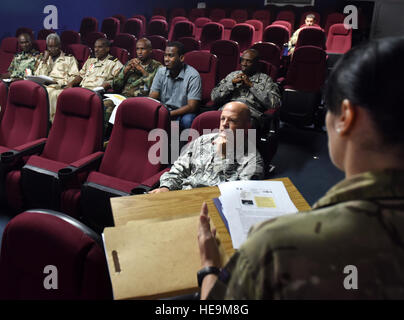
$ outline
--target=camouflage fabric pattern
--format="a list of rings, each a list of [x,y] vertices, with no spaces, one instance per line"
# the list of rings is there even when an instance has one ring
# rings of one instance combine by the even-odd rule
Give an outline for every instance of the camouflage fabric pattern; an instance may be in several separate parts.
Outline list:
[[[230,260],[210,294],[210,299],[394,299],[404,299],[404,171],[386,170],[378,172],[367,172],[344,180],[335,186],[315,204],[312,211],[270,220],[259,225],[250,231],[249,239]],[[357,289],[346,289],[344,282],[348,275],[344,270],[346,266],[355,266],[357,270]]]
[[[108,55],[104,60],[100,60],[96,58],[89,58],[85,63],[79,73],[83,80],[81,81],[80,86],[84,88],[93,89],[100,86],[106,82],[112,85],[113,80],[118,74],[123,65],[118,59],[110,55]]]
[[[55,85],[57,84],[50,85],[50,87],[59,88],[66,85],[71,81],[72,81],[79,71],[77,61],[75,57],[71,55],[67,55],[63,52],[61,52],[60,56],[54,60],[50,56],[46,62],[42,61],[42,54],[41,54],[39,63],[35,71],[35,75],[43,75],[51,77],[59,84]]]
[[[218,137],[218,133],[210,133],[202,136],[192,142],[183,153],[175,162],[170,171],[163,174],[160,179],[160,187],[166,187],[172,190],[182,190],[200,187],[214,186],[222,182],[240,180],[261,179],[263,176],[263,161],[258,151],[255,153],[246,154],[236,161],[230,163],[229,159],[223,158],[216,156],[216,146],[211,143]]]
[[[8,69],[8,71],[10,74],[10,78],[24,78],[26,69],[30,69],[32,74],[34,74],[35,67],[37,60],[39,56],[39,52],[37,50],[33,49],[29,52],[20,52],[16,54],[15,55]]]
[[[116,78],[114,78],[112,85],[114,92],[121,93],[123,96],[128,97],[147,96],[152,84],[155,75],[159,67],[161,67],[161,63],[152,59],[148,65],[141,65],[148,73],[148,77],[144,77],[139,71],[135,70],[136,71],[130,70],[125,76],[124,70],[128,63],[123,66]]]
[[[249,78],[253,85],[251,88],[240,84],[233,85],[232,80],[243,71],[234,71],[221,80],[219,84],[212,90],[211,97],[212,101],[217,105],[223,105],[229,101],[240,100],[245,102],[249,107],[252,117],[259,119],[264,112],[269,109],[278,107],[280,104],[280,94],[278,86],[272,80],[269,76],[263,73],[256,73]]]

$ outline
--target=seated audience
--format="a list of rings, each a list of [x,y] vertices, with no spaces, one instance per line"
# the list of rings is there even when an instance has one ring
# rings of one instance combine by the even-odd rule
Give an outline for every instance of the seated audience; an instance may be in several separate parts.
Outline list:
[[[78,63],[75,57],[71,55],[66,55],[61,49],[61,42],[60,37],[55,33],[53,33],[48,35],[46,39],[47,49],[40,57],[37,63],[37,66],[35,71],[35,75],[43,75],[51,77],[54,81],[53,83],[49,83],[46,87],[49,96],[50,116],[51,123],[53,121],[56,111],[57,96],[52,94],[52,90],[59,90],[68,84],[78,72]]]
[[[403,271],[404,267],[404,129],[402,122],[404,115],[404,97],[401,93],[402,77],[404,70],[404,38],[385,38],[356,47],[343,56],[331,73],[326,91],[328,146],[331,159],[334,165],[345,172],[345,179],[333,187],[313,207],[312,211],[271,219],[251,229],[247,240],[224,267],[220,265],[217,243],[214,237],[215,231],[210,229],[207,206],[203,203],[198,237],[202,267],[213,267],[206,271],[202,284],[201,298],[217,299],[404,299]]]
[[[152,50],[152,43],[146,38],[137,40],[136,47],[137,58],[131,59],[120,71],[117,77],[114,78],[112,85],[114,92],[122,95],[127,98],[129,97],[148,96],[154,78],[157,71],[161,66],[161,63],[151,58]],[[112,100],[104,100],[104,105],[106,109],[106,115],[105,120],[108,121],[112,112],[115,107],[115,105]]]
[[[195,117],[198,111],[202,93],[202,85],[199,73],[192,67],[184,63],[184,56],[185,52],[183,43],[173,41],[168,43],[165,52],[164,59],[165,67],[160,68],[157,72],[152,85],[149,96],[160,101],[169,108],[172,120],[179,120],[181,129],[190,128]]]
[[[189,144],[184,152],[175,162],[170,171],[163,174],[160,179],[160,188],[150,191],[153,193],[166,192],[172,190],[191,189],[191,188],[211,186],[227,181],[239,180],[260,179],[263,177],[263,161],[258,151],[250,152],[247,147],[248,143],[248,138],[247,134],[250,127],[250,113],[248,108],[244,103],[235,101],[229,103],[224,106],[221,116],[219,133],[214,133],[203,135]],[[230,150],[231,146],[229,142],[229,133],[234,137],[233,146],[235,149],[238,143],[244,143],[244,154],[238,155],[234,150]],[[236,129],[244,130],[244,142],[236,141]]]
[[[278,85],[266,74],[259,72],[259,52],[253,49],[246,49],[241,58],[241,70],[232,72],[223,79],[220,82],[212,91],[211,98],[215,105],[222,105],[230,101],[244,101],[250,109],[253,120],[253,124],[257,130],[263,133],[269,121],[263,112],[271,108],[277,108],[280,104],[280,95]]]
[[[291,55],[292,54],[293,54],[298,38],[300,31],[306,27],[315,25],[315,15],[311,14],[308,14],[305,19],[305,25],[295,31],[290,39],[288,43],[288,49]]]
[[[27,75],[33,75],[35,68],[40,52],[33,48],[31,36],[27,33],[24,33],[18,36],[18,45],[22,52],[16,53],[8,68],[8,72],[1,75],[1,79],[5,79],[10,78],[13,80],[23,79]]]

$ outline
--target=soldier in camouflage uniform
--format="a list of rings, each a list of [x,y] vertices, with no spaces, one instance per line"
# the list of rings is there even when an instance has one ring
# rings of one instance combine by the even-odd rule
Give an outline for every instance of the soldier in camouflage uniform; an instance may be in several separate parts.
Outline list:
[[[152,50],[152,46],[150,40],[143,38],[137,41],[136,46],[137,57],[127,62],[127,63],[121,70],[118,75],[113,81],[112,87],[115,93],[118,93],[126,97],[148,96],[154,77],[158,69],[161,65],[161,63],[151,58]],[[104,105],[106,110],[105,115],[105,121],[108,121],[115,106],[111,100],[105,100]]]
[[[236,71],[232,72],[223,79],[220,82],[211,92],[211,98],[215,105],[223,105],[227,102],[232,101],[243,101],[249,106],[254,123],[257,128],[263,131],[267,120],[264,114],[268,109],[275,108],[280,105],[280,95],[278,86],[268,75],[258,71],[258,67],[259,55],[257,51],[253,49],[249,49],[243,52],[241,60],[241,71]]]
[[[153,193],[163,192],[173,190],[189,189],[199,187],[213,186],[226,181],[260,179],[263,177],[263,161],[258,151],[254,150],[251,153],[247,148],[247,132],[250,122],[250,113],[247,106],[243,103],[239,102],[230,102],[224,108],[221,117],[219,133],[214,133],[203,135],[191,143],[180,157],[175,162],[170,171],[162,175],[160,179],[160,188],[150,192]],[[227,130],[234,135],[237,129],[241,129],[245,131],[244,147],[244,154],[226,157],[226,146],[227,140],[225,132]],[[238,141],[234,141],[235,147]]]
[[[18,38],[18,42],[19,46],[22,51],[16,54],[11,63],[8,69],[7,73],[1,75],[2,79],[10,78],[13,80],[23,79],[26,74],[26,71],[28,71],[28,75],[32,75],[34,72],[36,63],[39,56],[39,52],[32,47],[32,40],[29,34],[23,32]]]
[[[206,203],[202,208],[198,237],[202,267],[217,267],[205,270],[201,293],[201,298],[224,299],[404,299],[404,161],[404,129],[402,125],[404,98],[400,91],[402,74],[404,67],[404,38],[385,38],[355,48],[346,54],[335,67],[329,78],[326,94],[327,115],[326,120],[331,160],[337,167],[345,172],[346,178],[335,186],[313,206],[312,211],[269,220],[253,228],[247,240],[222,270],[216,241],[210,228]]]
[[[55,32],[46,37],[47,49],[39,58],[35,72],[35,75],[43,75],[51,77],[56,83],[45,85],[48,92],[50,111],[50,119],[52,123],[56,112],[57,96],[59,95],[54,92],[60,92],[60,89],[65,87],[74,77],[79,72],[77,61],[73,55],[67,55],[61,51],[61,43],[60,38]]]

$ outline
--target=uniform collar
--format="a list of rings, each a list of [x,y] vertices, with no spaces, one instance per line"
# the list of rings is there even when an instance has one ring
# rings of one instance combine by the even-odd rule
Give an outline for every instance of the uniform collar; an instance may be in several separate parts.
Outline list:
[[[187,65],[184,62],[183,66],[180,71],[178,75],[174,78],[172,79],[184,79],[185,75],[185,70]],[[169,76],[170,76],[170,70],[166,68],[166,75]]]
[[[395,198],[404,198],[404,170],[387,169],[382,171],[368,172],[363,173],[353,176],[338,183],[327,192],[325,196],[320,199],[314,204],[313,209],[332,205],[338,203],[361,199],[362,200],[382,199]]]
[[[106,58],[102,60],[101,60],[97,58],[95,58],[96,60],[96,62],[103,63],[106,61],[111,60],[109,59],[114,57],[113,56],[109,54],[108,54]]]

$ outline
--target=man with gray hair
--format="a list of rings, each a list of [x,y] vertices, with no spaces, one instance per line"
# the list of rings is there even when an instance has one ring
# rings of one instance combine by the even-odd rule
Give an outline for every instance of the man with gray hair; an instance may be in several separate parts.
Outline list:
[[[79,72],[77,61],[74,56],[65,54],[61,49],[61,44],[60,37],[55,33],[53,33],[48,35],[46,39],[47,49],[40,57],[36,66],[35,75],[43,75],[51,77],[54,81],[45,86],[48,92],[50,108],[50,118],[52,123],[56,112],[57,95],[56,92],[65,87],[74,77]]]

